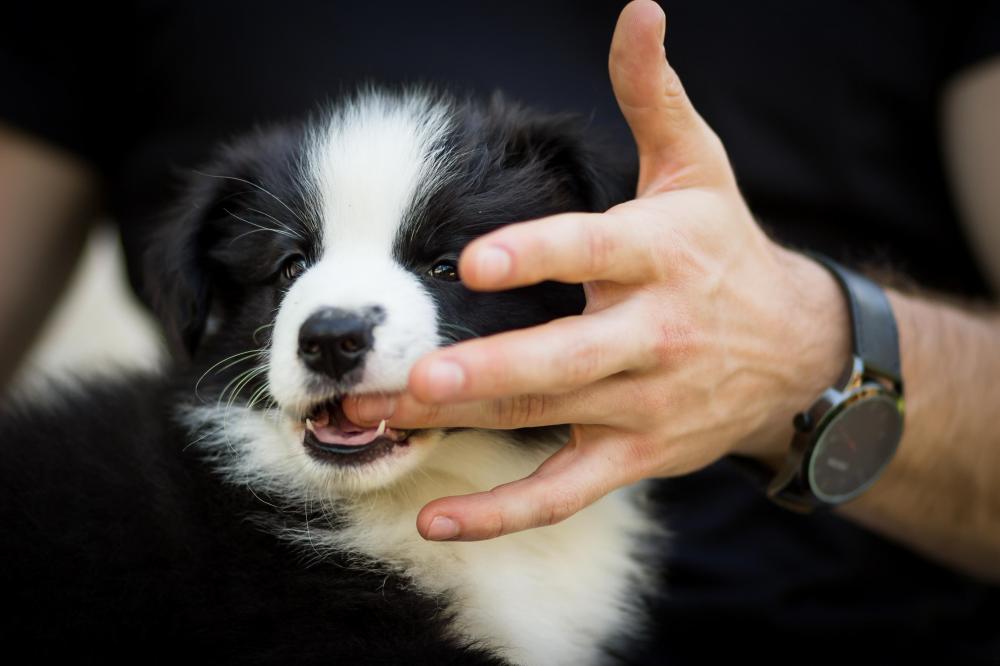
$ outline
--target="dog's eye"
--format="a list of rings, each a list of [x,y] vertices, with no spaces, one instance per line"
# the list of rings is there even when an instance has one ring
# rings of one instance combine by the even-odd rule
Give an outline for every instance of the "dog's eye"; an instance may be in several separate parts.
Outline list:
[[[286,259],[282,265],[281,272],[282,278],[288,282],[292,282],[304,272],[307,267],[305,258],[301,255],[295,254]]]
[[[439,260],[427,273],[435,279],[446,281],[455,282],[459,280],[459,277],[456,262],[449,260]]]

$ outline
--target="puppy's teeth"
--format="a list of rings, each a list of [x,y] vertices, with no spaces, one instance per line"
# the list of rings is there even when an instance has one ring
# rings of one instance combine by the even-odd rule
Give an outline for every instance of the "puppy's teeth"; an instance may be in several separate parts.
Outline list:
[[[311,419],[310,418],[306,418],[305,423],[306,429],[313,431],[315,430],[314,425]]]
[[[384,434],[386,430],[387,424],[386,419],[382,419],[374,436],[378,437]]]

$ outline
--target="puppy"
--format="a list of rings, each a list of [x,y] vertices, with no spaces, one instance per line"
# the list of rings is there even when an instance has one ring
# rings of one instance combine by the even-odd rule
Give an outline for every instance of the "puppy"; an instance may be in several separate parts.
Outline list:
[[[300,125],[264,129],[231,144],[193,175],[149,250],[147,284],[178,360],[165,377],[131,376],[62,388],[41,404],[8,406],[0,418],[8,588],[17,617],[10,636],[42,653],[72,649],[77,656],[106,657],[137,644],[156,657],[177,653],[237,661],[436,663],[597,664],[624,653],[642,626],[642,605],[660,535],[634,488],[616,491],[560,524],[477,543],[425,542],[414,529],[417,511],[433,498],[485,490],[527,475],[566,441],[566,428],[503,431],[367,428],[348,421],[340,404],[346,395],[399,391],[416,359],[442,345],[580,313],[585,302],[579,285],[548,283],[500,293],[470,292],[458,279],[456,260],[467,242],[504,224],[569,211],[601,211],[631,195],[630,174],[613,169],[571,119],[535,114],[496,99],[486,105],[421,90],[398,92],[366,90]]]

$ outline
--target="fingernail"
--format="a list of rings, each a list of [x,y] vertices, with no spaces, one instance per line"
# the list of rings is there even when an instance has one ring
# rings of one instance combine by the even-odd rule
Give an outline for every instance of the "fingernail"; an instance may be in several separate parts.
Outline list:
[[[428,369],[428,377],[430,385],[430,391],[434,399],[441,400],[450,398],[457,394],[463,387],[465,382],[465,373],[463,368],[455,362],[449,361],[437,361]]]
[[[437,541],[453,539],[458,536],[460,531],[458,523],[450,518],[443,516],[437,516],[431,521],[427,531],[427,539]]]
[[[501,281],[510,274],[512,265],[511,257],[508,251],[498,246],[490,245],[476,253],[476,276],[480,281],[493,283]]]
[[[396,406],[396,400],[394,397],[380,396],[372,396],[359,398],[356,404],[356,411],[358,416],[362,421],[369,422],[375,422],[390,418],[394,413]]]

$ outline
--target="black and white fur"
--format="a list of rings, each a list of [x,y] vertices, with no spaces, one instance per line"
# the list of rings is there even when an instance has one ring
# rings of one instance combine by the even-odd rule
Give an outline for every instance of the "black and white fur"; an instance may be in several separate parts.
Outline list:
[[[485,105],[424,91],[387,92],[367,90],[303,125],[272,128],[234,142],[193,175],[150,250],[148,284],[179,361],[170,376],[85,383],[31,407],[7,408],[1,417],[4,541],[11,552],[7,583],[21,619],[11,632],[43,652],[74,647],[83,655],[110,654],[133,642],[164,655],[175,651],[241,661],[445,663],[595,664],[622,653],[642,626],[641,606],[659,533],[633,487],[615,492],[562,523],[482,542],[426,542],[414,529],[418,510],[433,498],[485,490],[529,474],[566,439],[562,428],[517,431],[427,430],[406,433],[362,459],[318,455],[303,443],[310,413],[346,394],[390,392],[404,388],[411,365],[426,352],[455,341],[521,327],[580,312],[584,301],[579,286],[550,283],[501,293],[478,293],[438,276],[433,267],[455,261],[468,241],[504,224],[570,210],[603,210],[628,195],[629,177],[612,169],[571,119],[534,114],[497,100]],[[307,318],[329,307],[342,312],[379,312],[371,347],[356,370],[335,377],[313,371],[299,358],[300,332]]]

